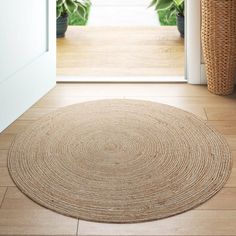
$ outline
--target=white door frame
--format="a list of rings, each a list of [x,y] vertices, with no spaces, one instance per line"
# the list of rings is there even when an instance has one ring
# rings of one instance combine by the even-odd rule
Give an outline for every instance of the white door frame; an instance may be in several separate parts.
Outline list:
[[[186,8],[186,43],[186,76],[188,83],[193,84],[206,84],[204,65],[202,61],[202,57],[201,36],[201,4],[200,0],[185,0]]]
[[[138,77],[140,78],[134,77],[116,77],[112,78],[112,82],[181,82],[185,81],[191,84],[206,84],[204,65],[202,61],[201,38],[201,4],[200,0],[185,0],[185,33],[186,31],[185,38],[185,79],[169,77],[164,77],[166,78],[161,77],[159,78],[155,76],[151,77]],[[107,82],[107,81],[111,82],[111,77],[108,78],[104,77],[83,77],[77,78],[79,77],[63,76],[58,76],[57,79],[58,82]]]
[[[42,35],[42,41],[44,36],[47,37],[45,48],[40,53],[40,55],[36,54],[27,62],[19,68],[11,68],[11,73],[1,78],[0,83],[0,132],[2,131],[14,121],[36,102],[52,88],[56,85],[56,45],[55,41],[56,33],[56,26],[55,22],[56,16],[55,12],[56,6],[56,0],[41,0],[45,6],[46,16],[45,35]],[[6,47],[11,47],[11,45],[7,45],[7,37],[14,37],[14,32],[10,31],[10,34],[8,31],[9,22],[5,21],[1,18],[1,31],[6,37],[5,43]],[[11,14],[11,7],[14,7],[14,1],[8,0],[5,11],[9,11],[7,13]],[[33,0],[24,0],[24,4],[31,4]],[[13,15],[14,18],[12,24],[18,20],[18,15]],[[20,61],[22,57],[19,55],[13,55]],[[6,55],[0,55],[0,61],[3,60]],[[28,35],[18,35],[21,39]],[[20,47],[23,45],[13,45],[16,47]],[[21,32],[25,28],[20,28]],[[24,25],[20,25],[19,27],[24,27]],[[33,30],[37,30],[37,28],[33,28]],[[29,31],[29,34],[34,32]],[[33,25],[35,21],[32,20]],[[30,21],[32,19],[26,19]],[[17,29],[13,31],[17,32]],[[0,71],[1,69],[1,63],[0,65]],[[35,47],[37,47],[36,43]]]

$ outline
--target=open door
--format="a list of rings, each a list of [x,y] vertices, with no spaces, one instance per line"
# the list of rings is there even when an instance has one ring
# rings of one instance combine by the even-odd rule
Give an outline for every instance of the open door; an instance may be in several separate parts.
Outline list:
[[[56,82],[56,43],[55,45],[56,29],[55,23],[56,21],[55,8],[56,0],[9,0],[1,2],[0,30],[1,28],[0,41],[0,128],[0,132],[8,126],[54,86]]]

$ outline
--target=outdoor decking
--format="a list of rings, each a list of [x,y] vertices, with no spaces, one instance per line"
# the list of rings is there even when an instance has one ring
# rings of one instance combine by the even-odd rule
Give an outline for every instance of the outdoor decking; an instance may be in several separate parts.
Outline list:
[[[109,26],[105,27],[88,26],[84,27],[74,26],[70,26],[65,38],[57,39],[57,75],[64,76],[184,76],[184,40],[180,37],[176,27],[169,26],[165,27],[113,27]]]

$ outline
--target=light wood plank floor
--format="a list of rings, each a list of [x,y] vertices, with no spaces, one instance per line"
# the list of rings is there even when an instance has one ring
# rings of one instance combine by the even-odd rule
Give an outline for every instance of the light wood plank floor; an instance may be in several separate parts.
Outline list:
[[[21,193],[15,186],[8,173],[7,166],[7,152],[16,134],[20,133],[29,125],[43,115],[61,107],[72,104],[91,100],[115,98],[128,99],[139,99],[160,102],[178,107],[195,114],[220,131],[228,141],[230,145],[234,159],[236,162],[236,93],[228,97],[222,97],[213,95],[208,92],[205,86],[196,86],[184,84],[58,84],[55,88],[40,100],[4,131],[0,135],[0,235],[84,235],[153,235],[219,235],[223,236],[230,235],[236,235],[236,166],[235,162],[232,174],[228,182],[221,192],[212,199],[198,208],[176,216],[161,220],[147,223],[133,224],[102,224],[83,221],[63,216],[43,208],[30,200]]]
[[[57,39],[57,75],[68,76],[184,76],[184,40],[180,37],[176,27],[166,26],[168,27],[86,27],[70,26],[65,38]]]

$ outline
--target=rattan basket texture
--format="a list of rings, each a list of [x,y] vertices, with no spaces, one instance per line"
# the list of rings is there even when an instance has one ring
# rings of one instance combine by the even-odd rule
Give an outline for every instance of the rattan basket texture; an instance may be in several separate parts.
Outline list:
[[[206,68],[208,87],[209,91],[215,94],[222,95],[228,95],[232,93],[234,89],[234,84],[236,72],[236,0],[201,0],[202,8],[202,41],[203,51]]]

